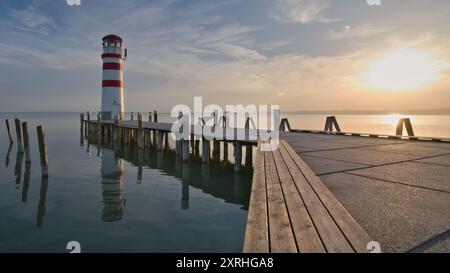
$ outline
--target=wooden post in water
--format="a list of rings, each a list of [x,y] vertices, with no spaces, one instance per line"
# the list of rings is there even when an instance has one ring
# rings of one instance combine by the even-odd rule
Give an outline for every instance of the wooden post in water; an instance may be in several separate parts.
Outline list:
[[[80,128],[83,128],[84,123],[83,125],[84,121],[84,113],[80,113]]]
[[[27,122],[23,122],[22,125],[23,136],[25,152],[26,153],[25,157],[25,161],[26,163],[30,163],[31,161],[30,150],[29,141],[28,126]]]
[[[120,144],[120,135],[119,122],[119,118],[120,117],[116,116],[115,117],[113,128],[113,141],[115,142],[119,142]]]
[[[138,125],[137,140],[139,149],[143,149],[144,148],[144,144],[143,123],[142,114],[140,113],[138,113]]]
[[[223,160],[224,162],[228,162],[228,142],[224,141],[223,144]]]
[[[131,121],[135,120],[134,119],[134,112],[131,112]]]
[[[8,135],[10,144],[11,146],[14,142],[12,137],[10,124],[8,119],[6,119],[5,122]]]
[[[45,138],[45,134],[44,130],[42,126],[37,126],[37,132],[39,147],[40,155],[41,169],[41,173],[42,177],[48,177],[49,173],[48,172],[48,163],[47,148]]]
[[[18,152],[22,153],[23,151],[22,133],[21,129],[21,125],[20,120],[16,118],[15,121],[15,126],[17,139],[18,145]]]
[[[164,136],[164,132],[160,131],[157,131],[156,135],[156,139],[157,151],[163,151],[163,144]]]
[[[154,117],[154,122],[158,122],[158,115],[157,111],[154,111],[153,115]]]
[[[149,112],[148,114],[148,118],[149,122],[152,122],[152,112]]]
[[[239,172],[241,170],[242,158],[242,143],[238,141],[235,141],[234,144],[234,153],[235,161],[234,170],[235,172]]]
[[[220,142],[216,140],[214,140],[213,143],[213,160],[216,161],[220,161]]]
[[[205,163],[209,163],[210,155],[210,141],[209,141],[205,138],[203,138],[202,143],[202,162]]]
[[[169,132],[165,132],[164,135],[164,148],[167,152],[168,151],[170,150],[169,139]]]
[[[182,144],[182,161],[185,162],[189,162],[189,154],[190,150],[189,149],[190,141],[187,139],[183,139]]]
[[[253,165],[253,152],[252,145],[246,145],[246,152],[245,161],[245,165],[247,168],[251,168]]]
[[[176,155],[180,155],[181,154],[182,146],[182,142],[180,140],[176,140],[175,143],[176,148],[175,146],[176,154]]]
[[[87,115],[87,121],[85,125],[85,129],[88,135],[90,132],[90,123],[89,125],[90,121],[90,113],[88,110]]]

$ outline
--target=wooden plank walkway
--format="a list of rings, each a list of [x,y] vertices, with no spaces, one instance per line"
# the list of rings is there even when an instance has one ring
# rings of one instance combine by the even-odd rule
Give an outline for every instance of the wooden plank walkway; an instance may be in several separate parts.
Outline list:
[[[258,149],[255,160],[255,167],[244,246],[244,252],[251,253],[291,253],[295,252],[308,253],[330,252],[335,253],[367,252],[366,247],[371,240],[367,234],[291,147],[286,141],[282,140],[278,149],[272,152],[262,152]]]

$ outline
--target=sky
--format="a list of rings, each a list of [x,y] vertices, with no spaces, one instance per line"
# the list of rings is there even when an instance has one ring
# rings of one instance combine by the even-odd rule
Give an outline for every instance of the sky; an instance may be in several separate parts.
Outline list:
[[[205,104],[279,104],[282,111],[337,110],[385,110],[450,108],[450,0],[381,0],[381,6],[369,6],[366,0],[94,0],[81,0],[81,6],[69,6],[66,0],[1,0],[0,8],[0,112],[15,111],[82,111],[99,109],[101,94],[101,37],[113,33],[121,36],[130,55],[124,65],[125,104],[126,111],[170,111],[175,104],[193,104],[193,96],[203,96]]]

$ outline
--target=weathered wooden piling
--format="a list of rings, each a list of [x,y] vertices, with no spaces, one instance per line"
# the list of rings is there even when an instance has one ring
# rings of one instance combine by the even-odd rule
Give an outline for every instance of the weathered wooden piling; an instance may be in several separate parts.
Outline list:
[[[83,128],[84,122],[84,113],[80,113],[80,128]]]
[[[185,162],[189,162],[189,155],[190,151],[189,146],[190,144],[188,139],[183,139],[182,144],[182,161]]]
[[[90,124],[89,125],[90,121],[90,113],[88,110],[87,115],[87,122],[85,124],[85,130],[87,135],[89,134]]]
[[[245,165],[247,168],[251,168],[253,165],[253,152],[252,145],[246,145],[246,150],[245,161]]]
[[[22,137],[21,124],[20,120],[16,118],[15,120],[15,124],[16,134],[18,145],[18,150],[19,152],[23,152],[23,146]]]
[[[6,169],[9,165],[11,159],[11,155],[13,148],[13,144],[10,144],[8,150],[7,155],[6,153],[5,164]]]
[[[137,138],[137,142],[139,149],[143,149],[144,147],[144,138],[143,125],[143,121],[142,114],[140,113],[138,113],[138,123]]]
[[[235,141],[234,144],[234,155],[235,159],[234,170],[235,172],[239,172],[241,170],[242,158],[242,143],[238,141]]]
[[[166,132],[164,134],[164,148],[167,152],[168,151],[170,150],[169,139],[169,134],[170,133]]]
[[[152,114],[150,111],[148,114],[148,121],[151,122],[152,122]]]
[[[223,160],[224,162],[228,162],[228,142],[224,142],[223,145]]]
[[[163,147],[164,133],[163,131],[157,131],[156,135],[157,137],[156,139],[157,151],[163,151]]]
[[[10,124],[8,119],[5,120],[5,121],[7,132],[9,139],[10,144],[11,146],[14,142],[12,137]]]
[[[131,119],[133,122],[134,118],[134,112],[131,112]]]
[[[202,144],[202,162],[205,163],[209,163],[210,157],[210,141],[209,141],[204,138],[203,137]]]
[[[220,142],[216,140],[214,140],[213,143],[213,160],[216,161],[220,161]]]
[[[156,111],[153,112],[154,122],[158,122],[158,112]]]
[[[120,117],[116,116],[114,121],[113,130],[113,141],[115,142],[119,142],[120,144],[120,133],[119,122],[119,118]]]
[[[181,153],[182,141],[180,140],[176,140],[175,145],[176,155],[180,155]]]
[[[48,169],[48,163],[47,148],[45,138],[45,134],[44,130],[42,126],[37,126],[37,132],[39,147],[40,155],[41,169],[41,173],[42,177],[48,177],[49,174]]]
[[[23,122],[22,125],[23,136],[25,153],[26,153],[25,158],[26,163],[32,162],[31,161],[30,150],[29,139],[28,128],[28,124],[27,122]]]

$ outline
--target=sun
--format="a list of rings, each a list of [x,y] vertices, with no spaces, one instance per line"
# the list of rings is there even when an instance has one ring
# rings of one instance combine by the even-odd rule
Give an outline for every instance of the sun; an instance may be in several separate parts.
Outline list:
[[[401,91],[416,90],[433,81],[437,80],[439,71],[439,64],[427,51],[416,49],[399,49],[390,52],[371,63],[368,70],[363,76],[363,81],[369,88],[384,91]]]

